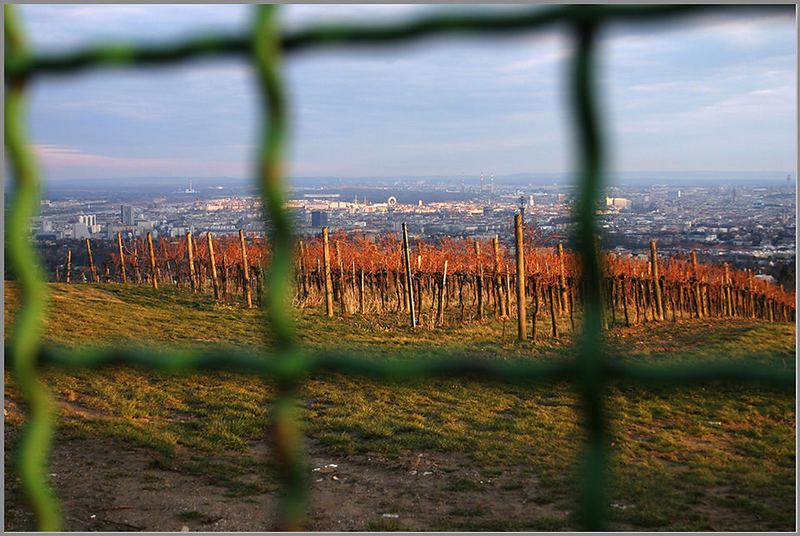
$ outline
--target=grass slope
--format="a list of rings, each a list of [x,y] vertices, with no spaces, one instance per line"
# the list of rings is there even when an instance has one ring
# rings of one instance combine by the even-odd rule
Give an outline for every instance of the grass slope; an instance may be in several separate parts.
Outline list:
[[[611,419],[609,502],[614,522],[621,527],[667,530],[793,530],[795,515],[795,395],[764,387],[720,384],[689,388],[636,387],[617,381],[609,386],[606,400]],[[302,387],[306,435],[315,442],[342,453],[376,453],[392,456],[429,450],[465,453],[487,472],[522,463],[543,491],[534,499],[538,504],[564,503],[577,492],[577,464],[582,438],[580,400],[569,383],[524,387],[466,380],[430,379],[390,384],[333,374],[314,377]],[[203,451],[223,458],[230,453],[247,453],[269,425],[268,406],[274,390],[268,381],[240,374],[192,372],[170,375],[127,367],[110,367],[99,370],[43,370],[44,379],[59,400],[61,437],[112,436],[177,457]],[[259,314],[167,289],[114,285],[101,286],[50,284],[51,299],[44,334],[48,342],[72,345],[120,345],[133,343],[183,347],[212,344],[264,345]],[[297,320],[300,343],[311,348],[343,346],[375,359],[423,358],[435,352],[460,350],[479,352],[490,358],[566,359],[575,353],[570,335],[532,345],[516,342],[513,324],[492,319],[480,325],[453,325],[444,329],[410,331],[397,315],[327,319],[317,310],[303,310]],[[760,361],[794,371],[795,326],[739,320],[713,321],[689,320],[610,330],[607,347],[625,361],[671,364],[725,358]],[[7,337],[17,298],[13,286],[6,284],[5,325]],[[19,398],[11,377],[6,373],[6,407],[14,407]],[[10,412],[5,424],[13,428],[22,423],[23,414]],[[466,527],[436,527],[481,529],[479,520]],[[452,486],[467,486],[475,482],[454,482]]]

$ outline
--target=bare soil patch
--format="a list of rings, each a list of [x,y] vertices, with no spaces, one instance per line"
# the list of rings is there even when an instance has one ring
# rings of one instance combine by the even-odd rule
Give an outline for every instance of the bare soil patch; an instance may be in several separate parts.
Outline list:
[[[354,455],[330,455],[317,445],[309,446],[311,530],[323,531],[488,529],[494,526],[501,530],[528,527],[570,528],[569,506],[565,501],[535,502],[539,491],[536,481],[525,467],[506,467],[501,471],[474,467],[466,455],[425,452],[413,453],[393,459],[376,454]],[[276,482],[267,482],[262,463],[242,464],[230,477],[243,484],[245,492],[236,497],[229,485],[215,485],[212,477],[185,469],[186,455],[168,460],[146,449],[129,447],[107,439],[67,439],[58,441],[52,453],[51,478],[61,499],[66,531],[262,531],[275,529]],[[21,503],[18,483],[6,459],[6,531],[34,530],[33,517]],[[267,458],[266,448],[258,448],[251,454],[254,461]],[[264,483],[268,491],[246,488],[252,482]],[[204,462],[194,455],[193,461],[201,466]]]

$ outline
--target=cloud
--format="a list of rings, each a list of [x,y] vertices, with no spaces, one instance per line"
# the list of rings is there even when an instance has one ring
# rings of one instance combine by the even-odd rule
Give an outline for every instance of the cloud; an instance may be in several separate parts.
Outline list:
[[[175,39],[182,35],[204,31],[238,31],[247,27],[249,13],[244,5],[48,5],[20,5],[21,16],[35,50],[61,50],[65,47],[85,46],[110,40],[117,42],[165,41]]]
[[[770,16],[763,16],[756,19],[738,17],[720,18],[703,26],[708,35],[725,42],[729,46],[742,49],[752,49],[768,43],[774,36],[774,25],[789,22],[794,23],[794,16],[784,15],[774,15]]]
[[[249,162],[208,160],[189,158],[168,158],[124,157],[87,153],[76,147],[51,144],[34,144],[34,149],[44,165],[47,177],[72,178],[78,177],[87,178],[117,176],[225,176],[242,176],[247,171]]]
[[[564,68],[572,51],[568,34],[555,28],[537,32],[421,41],[407,45],[337,49],[285,58],[291,128],[290,150],[298,156],[295,167],[321,174],[435,173],[446,170],[494,167],[497,173],[516,170],[528,161],[534,171],[558,166],[570,131]],[[601,34],[597,71],[604,121],[644,158],[654,155],[682,166],[684,153],[690,148],[703,168],[729,163],[711,148],[725,144],[738,147],[737,161],[747,168],[763,161],[765,152],[782,160],[794,159],[795,148],[785,149],[786,132],[794,133],[796,113],[796,38],[793,17],[739,17],[735,20],[709,16],[663,25],[615,24]],[[225,57],[152,69],[132,68],[89,71],[66,77],[42,77],[32,84],[30,131],[50,173],[74,176],[245,174],[263,115],[247,58]],[[103,39],[164,42],[201,29],[240,31],[250,24],[251,6],[128,5],[118,6],[22,5],[27,29],[37,48],[43,43],[60,50]],[[346,5],[291,5],[281,9],[285,24],[298,26],[334,21],[390,23],[391,19],[415,17],[424,12],[496,9],[490,6]],[[761,137],[748,145],[740,140]]]
[[[430,10],[430,6],[424,6],[409,4],[375,4],[347,5],[325,4],[321,5],[305,4],[289,4],[283,11],[284,24],[289,28],[303,27],[313,24],[351,23],[355,22],[359,23],[379,21],[389,22],[407,18]]]
[[[628,87],[627,89],[631,91],[642,92],[647,92],[662,91],[675,88],[680,85],[678,82],[656,82],[658,83],[644,84],[640,84]]]
[[[557,50],[547,52],[543,54],[541,52],[527,59],[509,63],[499,66],[495,70],[502,73],[514,73],[524,71],[528,71],[541,66],[546,66],[558,63],[568,58],[573,54],[573,47],[564,47]]]
[[[226,148],[244,150],[250,150],[258,147],[258,145],[256,144],[230,144],[225,146]]]

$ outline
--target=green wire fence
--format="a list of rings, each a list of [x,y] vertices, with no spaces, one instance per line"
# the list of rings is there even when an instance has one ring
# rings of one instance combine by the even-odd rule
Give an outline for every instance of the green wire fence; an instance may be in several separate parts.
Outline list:
[[[276,381],[279,391],[273,406],[272,442],[278,462],[281,487],[278,516],[280,529],[302,529],[306,523],[308,482],[298,418],[297,387],[312,374],[325,371],[389,380],[404,380],[434,376],[461,377],[526,385],[558,379],[574,381],[583,400],[583,424],[587,433],[583,447],[581,487],[577,508],[578,521],[587,531],[606,528],[606,434],[609,418],[603,404],[603,392],[609,380],[680,385],[722,380],[760,382],[787,390],[795,389],[794,374],[767,367],[734,365],[722,361],[670,367],[652,367],[618,363],[601,351],[601,269],[594,243],[594,207],[603,187],[604,134],[598,124],[594,67],[598,33],[611,21],[645,22],[703,12],[726,12],[758,9],[787,10],[792,6],[600,5],[535,7],[510,13],[445,13],[393,25],[321,25],[288,33],[281,31],[276,5],[256,5],[251,31],[234,35],[206,35],[167,45],[129,46],[102,45],[64,53],[38,54],[29,52],[14,6],[4,6],[6,95],[5,140],[14,193],[6,223],[6,256],[17,278],[21,304],[6,349],[6,360],[30,413],[19,447],[17,468],[24,496],[35,514],[39,530],[56,531],[63,528],[60,507],[48,479],[48,458],[52,442],[54,414],[52,399],[37,376],[37,366],[47,363],[65,367],[97,367],[117,363],[140,365],[159,370],[240,370]],[[556,365],[523,360],[491,361],[472,355],[452,355],[424,360],[379,362],[339,351],[309,353],[296,345],[291,310],[292,254],[294,242],[290,216],[284,205],[283,157],[287,140],[287,106],[282,74],[282,56],[322,47],[389,44],[452,33],[491,34],[540,30],[565,25],[576,45],[569,77],[570,106],[580,151],[576,175],[579,194],[576,211],[576,243],[584,261],[585,321],[576,358]],[[263,195],[263,212],[271,224],[273,252],[263,309],[265,334],[270,332],[274,341],[268,354],[219,348],[201,352],[176,351],[164,352],[129,347],[103,351],[45,347],[41,341],[42,321],[48,290],[28,232],[28,222],[38,211],[40,176],[25,131],[26,84],[36,76],[72,74],[84,69],[174,63],[202,56],[244,55],[254,62],[265,116],[255,176]]]

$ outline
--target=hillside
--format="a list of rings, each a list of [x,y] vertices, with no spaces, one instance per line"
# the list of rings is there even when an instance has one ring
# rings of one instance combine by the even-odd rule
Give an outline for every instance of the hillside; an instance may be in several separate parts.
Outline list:
[[[390,383],[328,374],[313,377],[303,386],[305,429],[313,468],[311,524],[315,530],[562,530],[578,528],[573,518],[576,465],[581,439],[579,398],[567,382],[527,387],[471,380],[431,379]],[[268,406],[274,389],[269,381],[236,373],[164,374],[117,365],[99,370],[44,369],[45,380],[59,400],[60,420],[52,471],[63,501],[68,530],[137,530],[269,530],[276,478],[263,439],[269,423]],[[610,511],[613,528],[623,530],[793,530],[795,515],[795,395],[760,386],[716,383],[700,387],[639,387],[617,382],[609,387],[606,400],[612,419]],[[51,299],[45,340],[66,345],[141,345],[163,347],[190,347],[220,344],[251,347],[263,345],[259,312],[215,303],[210,297],[125,285],[50,284]],[[517,343],[514,323],[499,321],[411,331],[403,318],[393,314],[327,319],[321,309],[299,311],[297,321],[300,345],[313,349],[345,347],[373,359],[419,358],[458,350],[494,359],[566,360],[575,352],[570,334],[532,344]],[[720,356],[746,363],[757,361],[795,370],[795,325],[738,319],[665,321],[609,331],[607,350],[627,361],[669,364],[710,360]],[[25,415],[12,379],[6,372],[6,530],[30,529],[30,516],[21,504],[10,456]],[[17,301],[14,287],[6,283],[5,324],[7,337]]]

